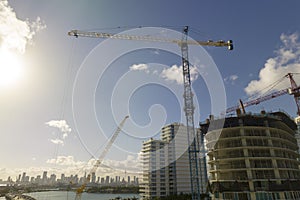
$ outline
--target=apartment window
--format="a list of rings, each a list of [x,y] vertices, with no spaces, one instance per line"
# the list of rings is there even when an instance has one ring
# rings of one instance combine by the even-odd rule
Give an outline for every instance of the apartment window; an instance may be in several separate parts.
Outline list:
[[[252,173],[253,178],[258,179],[274,179],[275,177],[274,171],[272,170],[253,170]]]
[[[249,137],[246,141],[247,146],[268,146],[268,141],[269,140],[265,139],[260,138],[260,139],[253,138],[249,139]]]
[[[271,160],[251,160],[250,163],[251,168],[271,168],[273,167],[272,162]]]
[[[248,149],[248,155],[251,157],[270,157],[270,150],[268,149]]]
[[[264,129],[245,129],[244,133],[246,137],[247,136],[266,136],[266,133]]]

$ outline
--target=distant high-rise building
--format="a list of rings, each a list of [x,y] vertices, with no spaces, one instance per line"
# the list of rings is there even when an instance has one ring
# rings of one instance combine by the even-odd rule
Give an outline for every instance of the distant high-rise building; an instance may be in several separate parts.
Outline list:
[[[139,183],[138,180],[138,177],[134,176],[133,184],[134,183],[136,185],[140,184]]]
[[[139,185],[139,178],[137,176],[136,181],[136,185]]]
[[[24,181],[25,183],[29,183],[30,176],[29,178],[29,176],[25,176],[25,180]]]
[[[71,177],[71,180],[68,182],[71,182],[75,184],[77,184],[79,182],[79,178],[77,173],[74,177]]]
[[[214,125],[224,119],[212,120],[205,123],[201,124],[202,131],[206,133],[205,138],[207,142],[209,174],[210,184],[210,190],[213,195],[211,199],[233,199],[237,200],[242,199],[252,200],[269,199],[300,199],[300,180],[299,157],[297,142],[295,138],[297,127],[293,120],[288,116],[282,112],[268,113],[263,112],[255,115],[245,114],[225,118],[224,129],[213,129]]]
[[[105,184],[109,184],[110,178],[111,177],[107,176],[106,175]]]
[[[191,188],[188,146],[187,133],[187,127],[178,123],[173,123],[162,128],[161,140],[157,140],[151,139],[143,143],[142,154],[143,174],[140,186],[141,187],[140,191],[143,198],[148,199],[146,198],[162,197],[170,195],[183,194],[191,194]],[[199,165],[199,180],[201,188],[200,189],[202,193],[206,191],[207,177],[205,169],[206,167],[205,163],[203,165]],[[195,132],[199,134],[199,130]]]
[[[121,182],[122,184],[126,184],[125,178],[123,177]]]
[[[53,185],[54,183],[55,185],[56,179],[56,175],[55,174],[51,174],[49,180],[49,184]]]
[[[94,171],[91,176],[91,183],[96,183],[96,173]]]
[[[7,180],[8,184],[9,183],[13,182],[11,177],[9,176]]]
[[[101,184],[104,184],[105,182],[105,178],[103,176],[101,179]]]
[[[16,182],[20,182],[21,180],[21,174],[19,174],[19,175]]]
[[[41,184],[41,175],[37,175],[36,180],[35,178],[35,182],[38,184]]]
[[[63,172],[61,175],[61,182],[64,183],[65,183],[65,174]]]
[[[43,184],[47,184],[47,171],[44,171],[43,173],[42,180]]]
[[[21,182],[25,182],[26,178],[26,172],[23,172],[22,179],[21,177]]]

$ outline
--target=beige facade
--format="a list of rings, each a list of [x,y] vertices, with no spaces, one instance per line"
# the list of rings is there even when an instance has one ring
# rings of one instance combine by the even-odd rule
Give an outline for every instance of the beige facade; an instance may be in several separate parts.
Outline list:
[[[207,132],[205,137],[207,145],[210,188],[213,199],[247,199],[251,200],[270,199],[300,199],[300,176],[298,146],[295,137],[297,126],[291,118],[282,112],[277,112],[268,114],[264,113],[257,115],[242,115],[235,117],[226,118],[223,130],[212,130]],[[203,131],[207,131],[209,125],[215,122],[211,121],[200,126]]]
[[[186,126],[178,123],[173,123],[162,128],[161,140],[157,140],[151,139],[143,143],[142,153],[143,171],[143,175],[140,193],[143,199],[152,199],[156,197],[160,197],[177,194],[190,194],[191,192],[190,174],[188,149],[187,132]],[[199,177],[208,177],[205,175],[201,176],[201,172],[206,174],[206,172],[200,170],[203,167],[199,167]],[[201,189],[205,188],[206,190],[207,179],[202,183],[206,186],[201,185]]]
[[[152,198],[151,197],[159,196],[161,197],[166,196],[167,192],[167,185],[165,177],[166,176],[165,163],[165,152],[164,150],[165,142],[158,140],[151,139],[143,143],[142,154],[142,162],[143,172],[142,179],[140,185],[140,193],[143,199],[147,200]]]
[[[295,122],[297,125],[297,133],[295,137],[296,137],[297,142],[299,149],[299,154],[300,152],[300,116],[299,116],[295,118]]]

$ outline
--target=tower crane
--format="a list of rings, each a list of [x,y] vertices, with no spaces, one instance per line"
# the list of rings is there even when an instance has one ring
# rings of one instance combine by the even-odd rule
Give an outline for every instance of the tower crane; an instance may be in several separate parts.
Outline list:
[[[291,87],[277,91],[274,92],[260,97],[246,102],[241,102],[243,101],[239,100],[239,105],[231,107],[226,110],[226,113],[230,113],[240,109],[242,109],[242,113],[245,113],[245,107],[246,107],[259,104],[259,103],[272,99],[286,94],[293,95],[294,97],[297,109],[297,115],[300,116],[300,86],[297,86],[297,85],[292,75],[296,73],[289,73],[284,76],[284,77],[289,78],[291,85]]]
[[[129,117],[130,116],[126,116],[121,122],[117,128],[116,130],[111,137],[109,141],[106,145],[104,149],[99,157],[96,161],[92,168],[87,176],[87,177],[82,185],[78,188],[77,187],[76,193],[75,200],[81,200],[82,193],[83,193],[85,189],[87,184],[91,179],[92,174],[95,173],[98,168],[102,163],[104,159],[104,158],[110,149],[115,140],[119,134],[125,122]]]
[[[181,48],[182,60],[183,73],[184,97],[184,110],[186,118],[186,122],[188,143],[190,144],[188,148],[189,156],[190,171],[191,189],[192,200],[200,200],[200,187],[198,169],[199,171],[198,163],[198,159],[204,156],[204,154],[199,156],[199,144],[197,141],[194,125],[194,112],[193,95],[191,87],[190,66],[188,58],[188,45],[214,46],[217,47],[226,47],[231,51],[233,47],[232,39],[226,42],[222,40],[218,41],[200,41],[188,40],[188,26],[185,26],[183,30],[182,40],[149,36],[134,35],[122,34],[115,34],[99,32],[88,32],[76,30],[72,30],[67,34],[70,36],[81,37],[102,38],[106,38],[126,40],[135,40],[146,41],[159,42],[172,43],[177,44]]]

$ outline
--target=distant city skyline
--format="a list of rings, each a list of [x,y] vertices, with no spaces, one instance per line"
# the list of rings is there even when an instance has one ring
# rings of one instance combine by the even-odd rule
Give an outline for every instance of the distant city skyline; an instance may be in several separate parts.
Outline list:
[[[90,181],[87,181],[87,175],[85,172],[84,176],[80,176],[77,174],[67,176],[63,173],[61,173],[59,177],[57,174],[50,173],[49,175],[47,171],[45,171],[41,174],[36,176],[37,177],[32,176],[28,176],[25,171],[24,173],[18,175],[15,179],[12,177],[7,177],[7,179],[6,180],[0,179],[0,184],[4,184],[3,183],[11,185],[18,184],[22,185],[31,184],[45,185],[68,184],[82,184],[86,182],[89,184],[112,185],[138,185],[139,183],[139,177],[135,176],[113,176],[115,177],[109,176],[97,176],[96,173],[92,173]]]

